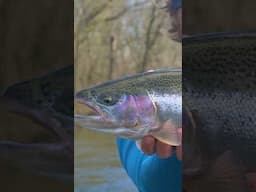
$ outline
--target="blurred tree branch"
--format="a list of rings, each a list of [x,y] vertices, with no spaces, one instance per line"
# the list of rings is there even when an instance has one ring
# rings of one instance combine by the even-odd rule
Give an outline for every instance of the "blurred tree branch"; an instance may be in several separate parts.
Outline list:
[[[94,12],[93,12],[87,16],[84,20],[85,24],[86,22],[87,24],[101,13],[108,7],[109,3],[107,2],[106,2],[97,8],[95,8]]]
[[[126,14],[130,9],[141,6],[145,5],[147,2],[145,1],[141,2],[137,2],[130,6],[124,8],[116,14],[110,17],[105,18],[106,23],[107,22],[115,20]]]
[[[159,32],[159,31],[153,33],[152,31],[154,28],[154,24],[156,21],[156,14],[155,16],[156,11],[156,7],[154,6],[153,5],[151,12],[150,18],[147,29],[146,30],[145,48],[144,50],[143,57],[138,73],[139,72],[144,72],[147,66],[149,57],[149,53],[156,41],[156,40],[160,33]],[[163,24],[164,18],[162,18],[155,28],[155,29],[159,30]]]

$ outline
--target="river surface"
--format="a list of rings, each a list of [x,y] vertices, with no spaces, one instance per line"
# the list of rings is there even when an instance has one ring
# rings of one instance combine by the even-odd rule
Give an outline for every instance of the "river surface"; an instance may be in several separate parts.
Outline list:
[[[115,141],[115,137],[103,134],[85,130],[86,129],[76,128],[75,131],[75,192],[133,192],[137,192],[136,188],[130,179],[126,174],[125,170],[121,166],[116,148]]]

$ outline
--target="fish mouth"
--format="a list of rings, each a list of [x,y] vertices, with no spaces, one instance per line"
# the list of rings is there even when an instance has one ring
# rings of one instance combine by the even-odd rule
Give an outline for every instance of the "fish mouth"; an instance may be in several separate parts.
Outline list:
[[[75,114],[74,118],[75,120],[75,124],[76,124],[81,127],[84,127],[88,129],[98,130],[100,131],[103,129],[108,129],[118,127],[114,123],[106,118],[104,114],[100,109],[100,108],[92,104],[94,103],[85,100],[81,98],[76,98],[77,102],[84,105],[88,108],[90,109],[92,114],[88,115],[82,114]]]
[[[101,110],[91,102],[86,101],[80,98],[77,98],[79,99],[75,99],[80,103],[83,104],[87,107],[92,110],[94,114],[90,115],[79,114],[75,114],[74,118],[75,122],[75,124],[82,128],[87,128],[85,129],[93,130],[99,132],[106,133],[124,138],[137,139],[141,138],[146,134],[138,132],[138,130],[135,130],[125,127],[122,125],[107,119]]]
[[[98,116],[93,116],[79,115],[75,115],[75,124],[79,125],[80,127],[95,131],[105,133],[112,135],[119,136],[117,137],[125,138],[134,139],[134,140],[142,138],[144,135],[139,134],[138,131],[134,130],[115,124],[111,122],[107,122]]]
[[[77,99],[78,103],[85,105],[88,110],[89,108],[89,114],[75,114],[75,119],[84,119],[88,120],[91,119],[99,121],[101,120],[101,121],[105,120],[103,113],[102,113],[98,107],[96,107],[90,102],[85,101],[81,99]]]
[[[77,98],[75,99],[79,102],[78,103],[85,105],[89,110],[90,108],[90,113],[91,111],[92,115],[85,115],[79,114],[79,118],[82,118],[82,116],[86,117],[86,118],[90,116],[98,116],[104,118],[104,114],[101,111],[97,106],[93,105],[93,103],[85,100],[81,98]]]

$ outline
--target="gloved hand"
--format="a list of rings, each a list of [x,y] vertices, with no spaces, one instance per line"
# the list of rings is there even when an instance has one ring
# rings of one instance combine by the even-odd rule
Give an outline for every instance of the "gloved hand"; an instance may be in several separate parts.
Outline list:
[[[182,166],[181,161],[178,160],[175,153],[168,158],[162,159],[156,154],[149,156],[140,151],[137,147],[134,141],[132,141],[125,139],[117,139],[117,144],[120,158],[121,162],[125,169],[127,173],[137,187],[140,192],[180,192],[182,185],[182,175],[181,177]]]

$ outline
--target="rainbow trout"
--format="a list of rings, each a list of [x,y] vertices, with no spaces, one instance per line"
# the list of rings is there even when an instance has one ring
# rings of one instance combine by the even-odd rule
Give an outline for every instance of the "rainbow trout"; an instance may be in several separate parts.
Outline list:
[[[122,137],[134,139],[139,139],[146,135],[150,134],[164,142],[175,146],[180,145],[180,142],[177,133],[177,128],[181,128],[182,124],[182,104],[181,69],[164,69],[135,75],[116,80],[110,81],[78,92],[75,97],[79,102],[83,103],[94,110],[98,114],[93,116],[77,115],[75,117],[75,122],[82,127],[116,135]],[[161,124],[166,121],[170,122],[172,126],[168,129],[161,129]]]
[[[256,65],[256,33],[250,33],[242,34],[238,33],[234,34],[220,33],[222,34],[214,34],[202,35],[183,39],[183,91],[183,102],[188,110],[183,113],[183,165],[184,185],[187,185],[187,192],[198,191],[236,191],[241,192],[248,191],[248,187],[245,181],[245,174],[256,171]]]
[[[228,149],[232,149],[233,153],[242,158],[248,164],[256,169],[256,114],[255,116],[256,107],[256,34],[249,33],[247,34],[227,34],[205,35],[189,38],[183,40],[183,99],[192,115],[200,141],[205,145],[202,145],[206,152],[213,157]]]

